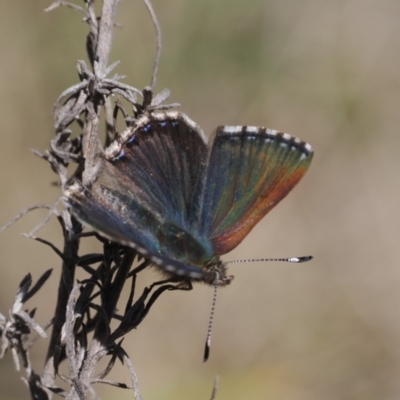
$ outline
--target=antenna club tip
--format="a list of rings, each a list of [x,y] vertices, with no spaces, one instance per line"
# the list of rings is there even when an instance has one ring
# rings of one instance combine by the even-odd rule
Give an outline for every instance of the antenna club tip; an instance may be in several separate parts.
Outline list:
[[[207,342],[205,349],[203,359],[203,363],[207,362],[208,358],[209,358],[210,348]]]
[[[302,257],[293,257],[288,259],[288,261],[296,263],[300,263],[307,262],[313,259],[315,257],[311,256],[306,256]]]

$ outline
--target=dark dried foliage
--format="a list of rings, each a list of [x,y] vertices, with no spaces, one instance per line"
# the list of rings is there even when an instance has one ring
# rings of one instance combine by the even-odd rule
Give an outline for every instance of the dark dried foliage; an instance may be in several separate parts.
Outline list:
[[[59,214],[54,206],[33,206],[24,212],[40,207],[50,208],[49,217],[56,215],[63,232],[64,244],[60,250],[49,241],[34,236],[41,223],[29,236],[51,247],[60,258],[62,265],[54,316],[44,329],[34,321],[35,310],[24,311],[23,306],[45,283],[51,274],[50,270],[45,272],[33,286],[30,274],[23,279],[19,287],[8,319],[0,313],[1,359],[8,349],[12,352],[15,365],[19,370],[21,361],[27,377],[25,381],[34,399],[50,399],[54,394],[71,399],[85,399],[89,393],[94,395],[93,383],[104,383],[118,387],[133,389],[136,399],[141,399],[136,375],[132,363],[122,345],[124,336],[141,323],[158,297],[167,290],[191,290],[191,283],[163,280],[153,283],[139,294],[135,293],[136,275],[149,266],[149,261],[142,259],[132,250],[96,236],[103,244],[103,253],[79,255],[80,241],[89,235],[82,233],[82,225],[65,209]],[[168,90],[162,91],[159,95],[153,96],[153,91],[161,44],[159,27],[150,3],[145,1],[158,33],[157,53],[151,86],[142,91],[121,82],[123,77],[117,74],[108,77],[118,64],[107,65],[111,46],[117,0],[103,0],[101,16],[95,16],[94,0],[84,0],[84,7],[63,1],[56,1],[49,6],[47,12],[63,5],[82,13],[89,28],[86,44],[91,68],[83,61],[78,61],[78,73],[80,82],[66,89],[58,98],[54,107],[55,136],[45,153],[34,152],[48,163],[56,174],[62,191],[70,179],[78,179],[85,183],[91,176],[95,158],[100,148],[99,133],[99,115],[104,112],[106,121],[104,146],[108,145],[117,133],[117,119],[122,117],[128,127],[140,114],[153,110],[170,108],[177,105],[163,105],[169,94]],[[42,338],[47,338],[46,329],[52,327],[44,370],[40,375],[34,371],[29,358],[29,350],[33,342],[30,335],[34,332]],[[128,367],[132,381],[131,385],[106,379],[117,359]],[[130,294],[121,314],[116,311],[124,285],[130,285]],[[78,267],[87,274],[87,278],[76,284],[74,278]],[[110,357],[105,369],[96,375],[96,368],[103,357]],[[68,362],[68,376],[60,373],[60,363]],[[57,387],[56,377],[67,384],[68,389]],[[113,105],[110,99],[112,94],[117,95]],[[123,102],[129,105],[131,111],[126,111]],[[212,396],[214,399],[217,385],[216,380]],[[73,130],[78,132],[77,136],[72,134]]]

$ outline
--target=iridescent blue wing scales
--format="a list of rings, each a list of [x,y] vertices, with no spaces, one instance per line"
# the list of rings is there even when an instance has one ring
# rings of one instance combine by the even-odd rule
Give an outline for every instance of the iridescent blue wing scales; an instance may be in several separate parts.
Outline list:
[[[239,127],[218,127],[214,141],[208,167],[202,203],[204,205],[200,218],[202,226],[202,232],[211,239],[215,253],[219,255],[227,253],[239,244],[261,218],[289,193],[305,173],[312,159],[312,151],[311,146],[287,134],[263,128],[237,126]]]

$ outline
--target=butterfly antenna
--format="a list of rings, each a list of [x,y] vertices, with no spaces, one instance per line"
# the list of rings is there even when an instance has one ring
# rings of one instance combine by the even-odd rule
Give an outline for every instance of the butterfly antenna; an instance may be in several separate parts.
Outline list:
[[[303,256],[301,257],[278,258],[271,258],[255,259],[239,260],[227,261],[226,264],[230,263],[234,263],[255,262],[286,262],[297,263],[301,263],[309,261],[314,258],[312,257],[314,256]]]
[[[210,352],[211,340],[212,327],[214,316],[215,309],[216,305],[217,291],[218,286],[214,284],[214,291],[212,304],[210,316],[209,321],[207,334],[204,353],[203,362],[205,362],[208,360]]]

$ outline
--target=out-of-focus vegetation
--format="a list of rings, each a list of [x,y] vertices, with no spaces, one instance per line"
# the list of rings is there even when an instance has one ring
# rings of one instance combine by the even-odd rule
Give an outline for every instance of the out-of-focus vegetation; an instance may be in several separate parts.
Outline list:
[[[312,144],[316,155],[307,176],[291,194],[257,226],[241,246],[224,259],[313,255],[316,259],[306,265],[240,264],[228,268],[236,276],[230,287],[219,292],[210,361],[202,365],[202,354],[213,289],[199,285],[191,292],[166,293],[139,329],[129,335],[130,349],[145,400],[177,399],[208,400],[216,373],[222,376],[217,400],[261,399],[331,400],[396,400],[400,398],[400,264],[399,249],[400,227],[400,137],[399,126],[400,94],[400,4],[397,0],[371,1],[303,0],[297,1],[153,0],[163,31],[163,51],[157,89],[168,87],[172,92],[171,101],[181,102],[183,110],[209,133],[219,124],[264,125],[291,133]],[[29,148],[46,149],[53,133],[52,106],[60,92],[77,81],[76,59],[85,59],[84,40],[87,30],[79,14],[64,8],[45,15],[42,10],[50,1],[3,0],[0,5],[0,137],[0,225],[29,205],[54,201],[60,194],[47,165],[29,152]],[[37,277],[50,266],[55,270],[46,290],[30,301],[38,307],[37,320],[44,324],[53,311],[60,262],[49,249],[19,235],[32,229],[46,214],[36,211],[0,236],[1,285],[0,308],[4,313],[11,304],[18,283],[29,270]],[[149,83],[155,48],[154,30],[141,1],[121,2],[117,19],[124,29],[116,29],[111,62],[122,60],[117,72],[128,76],[127,82],[140,88]],[[20,399],[28,396],[8,356],[0,362],[0,399]],[[61,245],[60,229],[53,220],[40,234]],[[132,398],[132,393],[99,388],[102,397]],[[42,368],[43,343],[35,346],[33,354],[38,370]],[[129,376],[122,367],[118,379]]]

